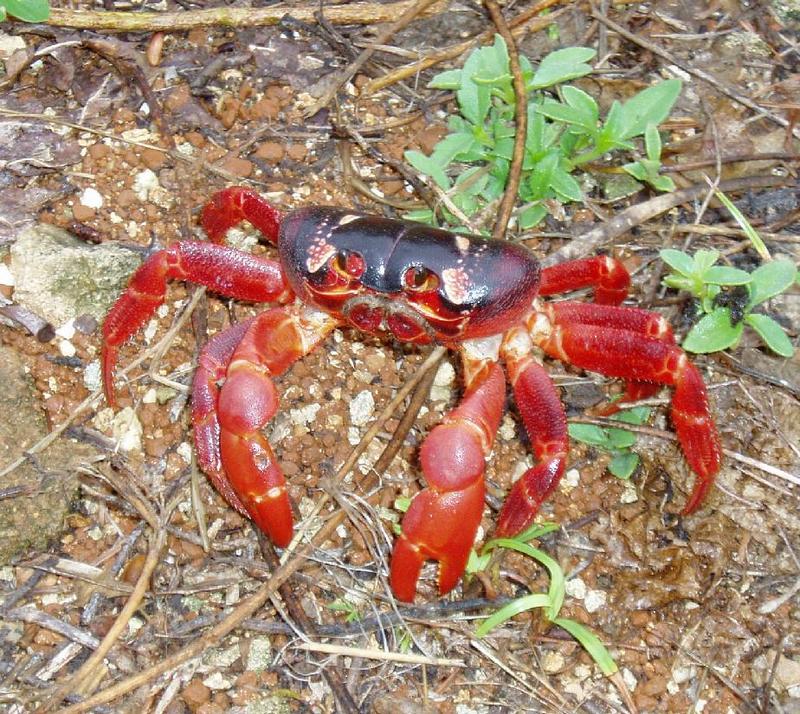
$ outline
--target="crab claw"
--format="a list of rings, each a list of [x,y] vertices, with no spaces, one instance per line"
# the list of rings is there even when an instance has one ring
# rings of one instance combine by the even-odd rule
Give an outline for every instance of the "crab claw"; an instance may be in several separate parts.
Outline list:
[[[465,569],[470,550],[473,545],[483,510],[485,457],[491,448],[499,423],[505,396],[505,380],[500,366],[493,362],[472,380],[465,393],[462,403],[448,414],[426,439],[420,452],[420,460],[428,485],[413,501],[402,522],[402,532],[396,541],[391,561],[390,584],[399,600],[413,602],[420,571],[426,560],[436,560],[439,564],[438,590],[443,594],[454,588]]]

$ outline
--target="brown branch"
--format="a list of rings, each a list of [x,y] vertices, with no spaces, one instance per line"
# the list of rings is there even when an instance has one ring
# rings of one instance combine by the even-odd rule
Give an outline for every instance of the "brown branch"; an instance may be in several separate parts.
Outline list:
[[[633,228],[662,213],[704,195],[708,192],[708,187],[704,182],[672,193],[659,195],[648,201],[632,206],[618,214],[612,219],[591,230],[587,233],[562,247],[542,260],[542,264],[547,266],[589,255],[605,244],[618,238]],[[724,193],[738,192],[756,188],[769,188],[786,184],[790,180],[782,177],[766,176],[754,176],[719,182],[718,189]]]
[[[517,198],[523,164],[527,129],[527,94],[519,59],[519,54],[514,37],[495,0],[484,0],[485,5],[499,33],[503,38],[507,46],[515,96],[515,142],[507,182],[493,231],[493,238],[498,239],[504,238]]]
[[[353,78],[374,53],[374,47],[385,43],[417,17],[422,14],[433,4],[439,0],[416,0],[412,6],[405,10],[397,20],[386,27],[374,40],[371,46],[362,51],[357,58],[337,74],[335,79],[321,97],[310,106],[304,110],[304,116],[308,118],[313,116],[320,110],[328,105],[343,85]],[[327,20],[327,8],[324,14]]]
[[[369,82],[361,89],[361,99],[390,85],[416,75],[426,69],[445,61],[456,58],[473,48],[492,41],[494,34],[494,30],[488,30],[473,38],[436,52],[420,60],[401,67]],[[544,10],[564,0],[543,0],[515,17],[509,24],[515,37],[525,33],[534,32],[550,26],[566,8],[555,11],[544,17],[534,17]]]
[[[48,24],[54,26],[117,32],[160,31],[171,32],[188,30],[199,27],[218,26],[238,28],[277,25],[287,14],[300,21],[311,23],[316,22],[317,2],[305,7],[275,6],[260,8],[245,8],[223,7],[204,10],[169,12],[127,12],[87,11],[52,8]],[[403,0],[395,3],[349,3],[326,7],[325,20],[335,24],[371,24],[391,21],[416,4],[416,0]],[[435,15],[445,9],[442,1],[427,9],[425,16]]]

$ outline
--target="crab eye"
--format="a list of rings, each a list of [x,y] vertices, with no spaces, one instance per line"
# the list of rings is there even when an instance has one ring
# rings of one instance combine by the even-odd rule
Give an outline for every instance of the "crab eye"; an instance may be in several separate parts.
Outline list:
[[[343,277],[351,279],[357,279],[361,277],[366,269],[366,265],[362,256],[356,252],[348,251],[339,251],[331,258],[331,267]]]
[[[426,292],[434,290],[439,286],[439,279],[437,275],[430,270],[422,266],[412,266],[407,269],[403,276],[403,282],[406,288],[415,292]]]

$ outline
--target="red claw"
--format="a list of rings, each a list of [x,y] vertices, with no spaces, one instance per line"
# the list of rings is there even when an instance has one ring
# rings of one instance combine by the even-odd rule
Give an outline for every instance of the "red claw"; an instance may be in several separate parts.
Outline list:
[[[425,561],[431,559],[439,562],[438,590],[443,594],[454,588],[465,569],[470,550],[473,545],[483,510],[485,456],[489,452],[501,417],[505,393],[503,372],[496,363],[480,371],[468,387],[460,405],[451,411],[426,439],[420,453],[420,460],[428,485],[413,501],[402,522],[402,531],[396,542],[391,563],[390,580],[392,589],[400,600],[413,601],[420,571]]]

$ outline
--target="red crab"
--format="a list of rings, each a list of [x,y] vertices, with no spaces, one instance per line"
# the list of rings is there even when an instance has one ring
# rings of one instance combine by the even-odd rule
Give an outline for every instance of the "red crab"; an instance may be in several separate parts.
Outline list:
[[[712,486],[721,462],[721,448],[700,373],[674,341],[670,325],[658,314],[619,305],[627,295],[631,278],[620,262],[608,257],[587,258],[544,269],[526,248],[509,242],[456,234],[421,225],[329,207],[307,207],[282,215],[251,190],[232,188],[217,193],[202,211],[202,224],[212,242],[181,241],[150,256],[137,271],[104,322],[102,360],[106,398],[114,405],[113,375],[119,346],[144,324],[164,299],[168,280],[188,280],[235,299],[282,304],[216,335],[202,350],[192,388],[192,413],[199,463],[231,506],[250,518],[279,546],[286,546],[292,537],[292,511],[282,471],[262,430],[277,411],[279,399],[273,379],[318,345],[334,328],[346,325],[370,333],[419,344],[437,342],[459,350],[466,389],[460,402],[429,435],[419,451],[427,486],[414,499],[403,520],[391,561],[390,585],[400,600],[413,601],[421,568],[428,558],[439,562],[439,592],[451,591],[463,573],[484,508],[484,469],[503,410],[506,388],[502,360],[537,461],[513,486],[499,516],[496,535],[509,537],[528,526],[563,474],[568,453],[567,420],[557,392],[540,360],[541,353],[594,372],[627,380],[627,400],[654,393],[662,384],[674,387],[671,416],[686,460],[698,476],[684,513],[697,509]],[[216,244],[241,220],[248,220],[278,247],[278,263]],[[589,286],[594,289],[594,303],[562,302],[544,304],[539,297]]]

